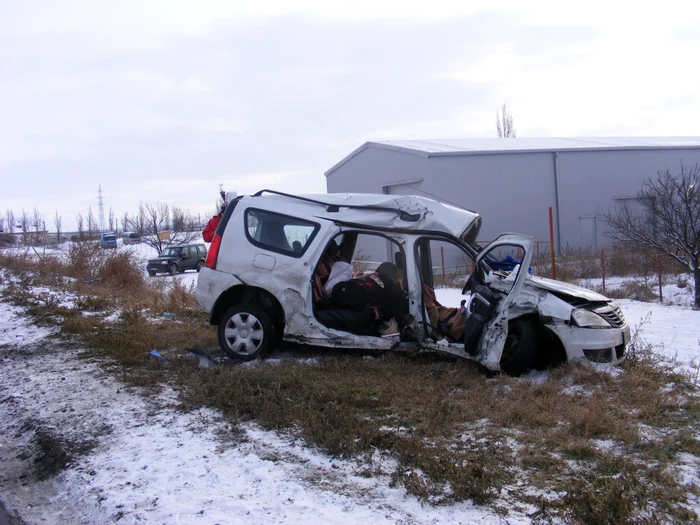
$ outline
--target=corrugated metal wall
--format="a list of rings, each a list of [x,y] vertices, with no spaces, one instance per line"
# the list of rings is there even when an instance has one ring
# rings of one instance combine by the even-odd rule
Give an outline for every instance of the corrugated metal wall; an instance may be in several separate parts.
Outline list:
[[[480,240],[490,240],[502,232],[513,231],[530,235],[539,241],[549,241],[548,207],[553,207],[555,220],[555,244],[598,248],[607,243],[600,215],[615,206],[619,199],[634,197],[645,178],[654,177],[657,170],[670,169],[676,173],[682,161],[689,166],[700,162],[700,149],[677,149],[553,152],[505,153],[427,157],[389,150],[369,147],[350,159],[327,177],[327,192],[356,192],[392,194],[409,193],[432,197],[476,211],[484,217]]]

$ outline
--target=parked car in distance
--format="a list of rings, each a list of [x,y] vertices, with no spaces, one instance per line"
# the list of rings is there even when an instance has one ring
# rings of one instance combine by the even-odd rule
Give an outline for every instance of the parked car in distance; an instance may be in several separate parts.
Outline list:
[[[115,232],[104,232],[100,234],[100,242],[102,248],[117,248],[117,237]]]
[[[250,360],[262,355],[279,340],[336,348],[433,352],[474,360],[490,370],[519,375],[532,368],[544,369],[571,360],[612,366],[624,359],[631,332],[618,303],[596,292],[562,282],[534,276],[529,271],[535,242],[528,235],[504,234],[483,248],[477,242],[482,220],[478,213],[417,196],[354,194],[294,195],[267,190],[238,198],[227,206],[210,246],[206,264],[198,276],[197,299],[201,309],[209,314],[210,324],[217,325],[220,348],[233,359]],[[365,306],[349,310],[333,300],[340,282],[329,295],[324,286],[337,266],[362,259],[362,248],[368,245],[374,254],[383,253],[390,265],[398,268],[396,282],[402,289],[403,301],[395,318],[401,334],[381,332],[370,326],[376,321]],[[465,261],[464,307],[454,306],[452,317],[434,322],[434,288],[440,276],[436,268],[444,246]],[[465,328],[456,336],[450,331],[457,318]],[[504,260],[516,261],[504,269]]]
[[[147,264],[147,271],[150,276],[154,276],[158,273],[166,273],[173,275],[189,270],[196,270],[198,273],[204,265],[207,255],[207,251],[205,245],[200,243],[188,244],[166,247],[158,257],[154,259],[150,259]]]
[[[139,244],[141,240],[140,234],[135,232],[124,232],[122,239],[124,245],[128,245]]]

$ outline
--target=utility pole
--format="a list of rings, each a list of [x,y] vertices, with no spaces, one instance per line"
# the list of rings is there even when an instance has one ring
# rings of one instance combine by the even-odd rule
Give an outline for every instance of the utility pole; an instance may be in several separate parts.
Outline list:
[[[98,197],[99,219],[99,229],[102,233],[105,229],[105,225],[104,206],[102,193],[101,184],[98,184]]]

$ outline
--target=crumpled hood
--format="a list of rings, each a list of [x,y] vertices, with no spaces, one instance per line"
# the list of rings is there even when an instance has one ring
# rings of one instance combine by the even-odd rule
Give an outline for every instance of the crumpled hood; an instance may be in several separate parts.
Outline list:
[[[537,288],[552,292],[569,295],[578,298],[593,302],[608,302],[610,299],[594,291],[578,286],[555,280],[539,277],[532,276],[526,282]]]

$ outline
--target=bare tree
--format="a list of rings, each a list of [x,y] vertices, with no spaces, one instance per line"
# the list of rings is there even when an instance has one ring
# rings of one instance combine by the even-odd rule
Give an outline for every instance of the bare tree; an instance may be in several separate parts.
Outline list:
[[[0,217],[0,232],[5,232],[5,217]]]
[[[87,222],[87,232],[90,237],[92,237],[96,235],[98,231],[98,225],[94,216],[91,205],[90,205],[88,209]]]
[[[14,233],[16,229],[16,221],[15,216],[13,211],[8,209],[6,213],[6,217],[8,230],[10,233]]]
[[[177,207],[173,207],[172,212],[172,229],[176,231],[187,232],[199,232],[200,230],[197,218],[188,211]]]
[[[190,214],[178,208],[173,208],[172,219],[169,206],[164,203],[140,203],[138,216],[131,218],[126,217],[128,230],[140,233],[143,243],[156,249],[159,255],[166,246],[172,244],[179,244],[191,242],[199,236],[199,230],[192,228],[193,220]]]
[[[145,234],[147,225],[146,212],[143,203],[140,203],[138,212],[134,217],[130,216],[126,212],[122,220],[122,226],[124,231],[137,232],[142,238]]]
[[[81,213],[79,213],[76,218],[76,222],[78,230],[78,239],[81,241],[85,239],[84,220],[84,219]]]
[[[58,242],[62,241],[61,240],[62,228],[62,217],[59,215],[57,210],[56,210],[54,218],[54,225],[56,229],[56,237]]]
[[[25,234],[29,231],[30,231],[30,218],[26,211],[22,208],[22,212],[18,219],[18,225],[22,230]]]
[[[516,138],[516,130],[514,127],[512,115],[509,110],[505,102],[502,107],[502,111],[500,115],[496,111],[496,126],[498,137],[503,138]]]
[[[694,296],[695,307],[700,309],[700,164],[689,168],[681,164],[679,175],[673,175],[669,169],[658,171],[655,179],[649,178],[642,183],[642,188],[637,194],[634,207],[625,200],[615,211],[607,213],[603,218],[610,228],[607,235],[623,243],[636,248],[654,248],[666,256],[677,261],[693,273],[695,285]]]
[[[115,231],[116,222],[114,213],[111,207],[109,208],[108,221],[108,227],[109,231]]]
[[[45,221],[42,214],[39,213],[35,206],[33,210],[32,219],[32,226],[35,230],[37,232],[45,230]]]

